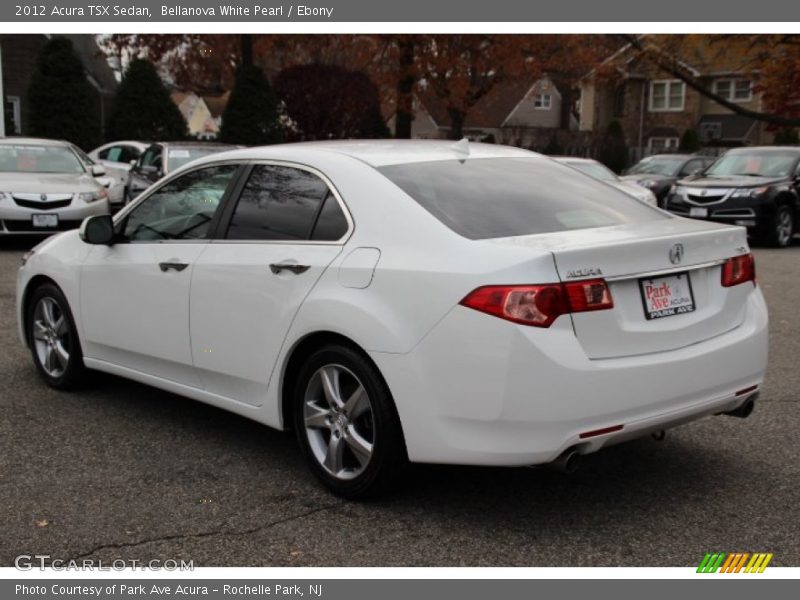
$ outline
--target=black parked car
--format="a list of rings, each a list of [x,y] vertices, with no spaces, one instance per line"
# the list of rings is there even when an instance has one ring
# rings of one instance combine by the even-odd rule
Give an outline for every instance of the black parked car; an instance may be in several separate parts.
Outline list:
[[[691,154],[658,154],[644,158],[628,170],[621,179],[634,182],[651,190],[656,197],[659,206],[663,207],[667,195],[672,185],[678,180],[700,172],[715,162],[715,157],[703,156]]]
[[[150,145],[139,157],[132,167],[128,184],[125,191],[125,204],[137,196],[151,185],[172,171],[189,162],[203,156],[240,147],[228,144],[201,142],[157,142]]]
[[[785,247],[791,243],[800,210],[800,147],[747,147],[732,149],[720,158],[700,176],[679,181],[671,190],[668,196],[666,208],[673,213],[687,217],[704,219],[747,227],[748,233],[758,241],[779,247]]]

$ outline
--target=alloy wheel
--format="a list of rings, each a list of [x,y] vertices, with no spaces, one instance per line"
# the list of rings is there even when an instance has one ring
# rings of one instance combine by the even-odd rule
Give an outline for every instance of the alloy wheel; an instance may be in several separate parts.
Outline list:
[[[791,212],[785,208],[779,213],[777,221],[776,228],[777,239],[780,246],[786,246],[791,242],[791,238],[793,234],[793,220]]]
[[[349,369],[337,364],[329,364],[318,369],[309,380],[304,397],[303,412],[305,431],[313,456],[326,472],[338,479],[347,480],[357,477],[366,469],[372,456],[375,442],[375,433],[372,403],[363,384]]]
[[[59,378],[64,374],[69,364],[71,343],[69,326],[66,315],[56,300],[46,296],[39,299],[34,309],[32,335],[36,353],[40,364],[46,374],[53,378]]]

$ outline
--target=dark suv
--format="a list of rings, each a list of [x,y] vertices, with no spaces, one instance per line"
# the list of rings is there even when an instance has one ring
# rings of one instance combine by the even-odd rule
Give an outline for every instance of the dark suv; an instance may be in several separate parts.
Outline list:
[[[684,217],[704,219],[747,227],[750,235],[760,242],[779,247],[789,246],[796,228],[797,218],[800,211],[800,147],[748,147],[729,150],[701,175],[678,181],[669,192],[666,205],[667,210]]]

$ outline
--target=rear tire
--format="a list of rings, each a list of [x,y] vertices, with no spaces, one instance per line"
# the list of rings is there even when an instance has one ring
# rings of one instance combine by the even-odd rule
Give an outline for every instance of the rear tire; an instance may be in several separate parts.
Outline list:
[[[314,475],[335,494],[348,499],[368,498],[387,492],[400,482],[408,461],[399,419],[388,387],[374,365],[360,353],[350,347],[335,344],[322,347],[313,353],[299,371],[293,395],[293,419],[298,441]]]
[[[83,382],[86,370],[82,358],[82,351],[73,318],[67,301],[60,289],[52,283],[47,283],[35,288],[27,304],[27,337],[35,365],[42,379],[51,387],[62,390],[73,389],[77,387]]]

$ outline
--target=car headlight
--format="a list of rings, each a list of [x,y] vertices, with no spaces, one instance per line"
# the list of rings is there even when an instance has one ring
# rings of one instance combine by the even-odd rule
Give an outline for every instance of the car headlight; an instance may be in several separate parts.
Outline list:
[[[753,198],[765,193],[769,188],[765,186],[766,187],[752,188],[738,189],[734,191],[731,195],[731,197],[736,198]]]
[[[109,196],[106,190],[104,188],[96,192],[86,192],[78,194],[79,199],[87,203],[91,203],[100,200],[106,199]]]
[[[652,188],[657,186],[658,182],[656,180],[648,179],[644,179],[646,180],[641,180],[637,182],[638,184],[647,188]]]

